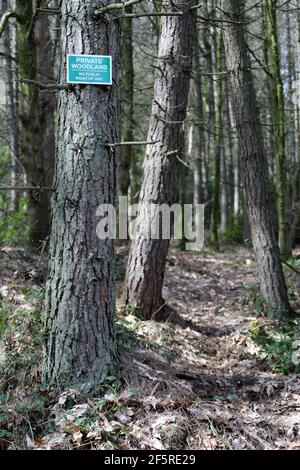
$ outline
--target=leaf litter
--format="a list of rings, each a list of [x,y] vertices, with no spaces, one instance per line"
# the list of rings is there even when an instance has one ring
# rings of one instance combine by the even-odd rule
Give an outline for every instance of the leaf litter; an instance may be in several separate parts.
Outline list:
[[[41,326],[39,314],[46,273],[46,261],[36,257],[27,258],[21,250],[17,252],[8,249],[9,256],[2,250],[0,254],[1,281],[0,292],[1,305],[8,309],[8,326],[3,340],[5,355],[0,373],[0,447],[7,449],[155,449],[159,450],[234,449],[239,450],[300,449],[300,379],[297,373],[282,374],[262,365],[259,348],[248,333],[259,315],[267,322],[263,312],[254,311],[249,294],[249,287],[257,288],[257,273],[252,254],[242,247],[228,253],[170,253],[165,277],[164,296],[170,306],[181,316],[181,325],[165,322],[142,321],[124,310],[121,295],[118,299],[117,325],[120,377],[111,377],[95,396],[74,387],[68,390],[44,390],[41,381],[41,341],[36,338]],[[40,276],[25,275],[39,265]],[[126,258],[122,252],[119,256],[123,264]]]

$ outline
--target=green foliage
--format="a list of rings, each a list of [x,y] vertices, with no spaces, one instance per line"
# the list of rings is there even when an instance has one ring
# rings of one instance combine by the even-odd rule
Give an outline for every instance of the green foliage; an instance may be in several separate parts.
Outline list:
[[[243,304],[249,306],[251,312],[257,314],[268,315],[268,310],[265,299],[263,297],[260,292],[259,287],[258,285],[252,285],[247,289],[247,293],[243,299]]]
[[[243,244],[243,240],[244,218],[241,216],[237,216],[239,217],[232,216],[229,224],[227,228],[223,231],[222,236],[222,241],[226,244]]]
[[[20,208],[18,212],[10,212],[9,208],[1,194],[0,195],[0,244],[7,245],[19,245],[17,244],[24,245],[27,237],[28,228],[26,224],[26,220],[27,214],[25,208],[25,199],[21,197],[20,204]]]
[[[127,321],[126,318],[122,318],[117,320],[116,323],[117,339],[119,344],[120,344],[127,347],[137,347],[141,344],[135,332],[131,322]]]
[[[285,374],[292,372],[300,373],[300,360],[298,360],[300,347],[300,334],[299,323],[295,321],[268,323],[265,324],[256,320],[251,325],[249,332],[250,338],[260,347],[259,359],[270,368],[273,372]]]
[[[11,314],[11,309],[7,302],[3,299],[0,297],[0,339],[2,338],[6,330],[8,322],[9,315]]]

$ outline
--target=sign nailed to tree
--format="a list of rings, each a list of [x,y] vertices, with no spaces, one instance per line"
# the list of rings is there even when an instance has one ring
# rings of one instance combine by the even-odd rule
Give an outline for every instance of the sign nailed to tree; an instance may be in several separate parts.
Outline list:
[[[108,85],[112,85],[112,57],[110,56],[71,54],[67,54],[67,83],[80,84]]]

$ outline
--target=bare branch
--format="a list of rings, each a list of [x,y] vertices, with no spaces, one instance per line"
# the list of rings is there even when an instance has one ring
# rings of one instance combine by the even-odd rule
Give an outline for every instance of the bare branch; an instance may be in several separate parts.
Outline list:
[[[151,17],[159,17],[178,16],[182,16],[183,14],[183,12],[179,11],[177,12],[167,12],[161,13],[155,12],[131,14],[127,14],[121,15],[115,18],[115,19],[132,18]]]
[[[125,13],[121,15],[116,17],[115,19],[131,18],[152,17],[162,17],[177,16],[181,16],[185,13],[184,12],[179,10],[175,12],[151,12],[135,13],[131,13],[127,14]],[[128,6],[134,2],[127,2],[123,4],[113,4],[96,11],[95,14],[102,14],[109,10],[114,9],[116,8],[116,5],[123,5],[117,8],[119,8],[125,9]],[[189,11],[194,10],[200,7],[200,5],[195,5],[189,9]],[[143,0],[138,0],[138,1],[133,3],[136,3]]]
[[[140,145],[152,145],[158,142],[159,141],[154,142],[142,141],[135,141],[133,142],[128,142],[110,143],[106,144],[106,146],[111,147],[124,146],[131,145],[129,146]]]
[[[298,270],[293,266],[287,262],[283,259],[281,259],[281,262],[296,273],[300,275],[300,271]]]
[[[43,13],[51,15],[56,15],[60,14],[60,10],[59,9],[49,8],[38,8],[37,11],[39,13]]]
[[[124,1],[120,3],[113,3],[106,6],[95,11],[95,15],[98,16],[100,16],[104,14],[109,11],[119,9],[125,9],[125,8],[138,3],[140,3],[144,0],[127,0],[129,1]]]
[[[44,191],[55,192],[55,188],[49,187],[34,187],[36,186],[28,187],[14,186],[4,185],[0,185],[0,191],[6,190],[25,191],[37,191],[42,192]]]
[[[41,89],[46,90],[69,90],[73,88],[73,86],[72,85],[64,84],[46,84],[35,80],[23,79],[22,78],[19,80],[21,84],[22,83],[37,86]]]

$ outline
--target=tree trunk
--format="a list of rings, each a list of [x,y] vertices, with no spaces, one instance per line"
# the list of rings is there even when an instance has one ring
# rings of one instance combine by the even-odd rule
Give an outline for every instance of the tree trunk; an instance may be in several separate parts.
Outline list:
[[[207,131],[205,167],[206,183],[206,197],[207,203],[205,207],[205,223],[209,229],[211,226],[211,219],[213,195],[213,186],[211,174],[211,167],[214,165],[210,164],[215,161],[215,141],[216,113],[215,97],[214,68],[214,52],[212,46],[212,35],[210,31],[210,25],[207,23],[203,29],[203,48],[205,59],[205,69],[209,75],[209,78],[205,80],[207,88],[206,92],[207,122],[206,126],[208,127]],[[208,2],[208,0],[204,0],[203,5],[203,12],[206,18],[211,13],[208,8],[208,4],[211,3],[211,10],[214,11],[214,0],[212,2]]]
[[[202,81],[200,68],[199,51],[199,43],[197,31],[195,35],[194,56],[194,79],[192,85],[194,108],[194,118],[195,122],[193,126],[193,133],[194,131],[193,140],[194,164],[194,204],[204,204],[203,175],[203,165],[205,146],[204,108],[203,104]]]
[[[275,170],[277,193],[277,207],[279,235],[279,244],[282,257],[286,258],[289,254],[288,249],[287,218],[286,216],[288,197],[288,188],[285,140],[286,140],[284,103],[283,82],[281,74],[280,51],[278,39],[277,22],[277,0],[264,0],[266,24],[266,34],[268,58],[268,63],[271,65],[269,70],[272,75],[270,82],[271,86],[270,93],[270,99],[272,111],[272,117],[274,144],[276,152],[275,165]]]
[[[223,102],[223,92],[222,77],[217,77],[217,86],[216,109],[216,115],[215,138],[216,142],[215,151],[215,165],[214,184],[213,203],[212,214],[211,233],[212,245],[215,250],[220,250],[219,241],[219,232],[220,210],[221,177],[221,168],[222,146],[223,139],[222,136],[223,131],[222,126],[223,118],[222,120]],[[216,72],[220,72],[222,68],[222,51],[223,43],[221,30],[217,32],[216,49]]]
[[[132,32],[132,18],[123,19],[122,44],[123,54],[122,69],[123,71],[121,79],[122,115],[122,138],[124,141],[131,142],[135,139],[133,138],[134,116],[134,78],[133,55]],[[133,146],[127,145],[120,148],[120,157],[118,169],[118,182],[119,194],[122,196],[128,196],[130,185],[130,175],[131,163],[133,156]],[[127,10],[129,14],[132,13],[132,6]]]
[[[97,221],[96,212],[100,204],[115,204],[116,159],[114,150],[104,144],[117,142],[118,118],[118,89],[117,78],[119,51],[119,21],[108,22],[102,17],[95,17],[94,11],[99,5],[98,0],[78,3],[78,0],[62,0],[61,33],[62,42],[60,55],[61,71],[60,82],[66,82],[66,57],[67,53],[113,55],[113,87],[81,85],[69,91],[59,92],[58,113],[57,157],[55,175],[56,191],[53,198],[53,215],[50,254],[49,275],[46,292],[46,302],[44,378],[48,381],[58,380],[63,383],[100,382],[110,370],[115,349],[113,319],[115,305],[114,272],[114,249],[112,240],[98,238],[96,232]],[[102,1],[107,5],[110,1]]]
[[[287,289],[281,264],[275,229],[274,212],[268,186],[268,176],[266,159],[260,123],[258,114],[250,60],[247,51],[247,47],[242,24],[243,17],[244,3],[239,0],[221,0],[224,21],[230,19],[236,23],[226,24],[223,31],[227,69],[231,71],[230,76],[232,91],[234,112],[236,119],[238,136],[240,141],[243,165],[244,183],[247,199],[247,207],[253,244],[257,261],[260,279],[261,290],[269,308],[278,314],[283,315],[290,311]]]
[[[177,156],[181,152],[183,144],[183,121],[185,120],[192,63],[192,50],[196,21],[195,11],[189,11],[190,7],[197,3],[193,0],[187,1],[173,1],[170,9],[170,2],[164,1],[161,10],[166,11],[179,9],[185,12],[182,16],[163,16],[161,22],[161,30],[156,68],[157,72],[154,85],[154,95],[150,120],[148,138],[154,144],[148,145],[144,168],[144,174],[140,197],[140,210],[137,218],[135,238],[132,244],[126,274],[125,298],[127,303],[136,306],[137,314],[146,319],[152,318],[161,310],[164,303],[162,296],[162,290],[166,259],[170,240],[160,237],[156,240],[152,239],[145,232],[152,222],[152,229],[158,229],[158,220],[150,220],[148,209],[150,204],[160,205],[164,203],[171,206],[177,201],[178,191],[178,163]]]
[[[22,156],[26,173],[27,184],[31,186],[47,186],[51,177],[54,157],[53,150],[54,133],[53,128],[53,115],[51,115],[51,106],[46,105],[49,95],[39,91],[38,87],[22,83],[20,87],[21,150]],[[45,26],[49,18],[38,19],[37,9],[41,4],[41,0],[34,2],[30,0],[16,0],[16,7],[18,15],[17,30],[17,37],[18,59],[20,79],[38,80],[38,67],[47,63],[46,76],[52,75],[51,66],[53,62],[52,57],[48,54],[49,46],[46,42],[48,36],[49,40],[49,26]],[[28,201],[28,216],[30,229],[28,238],[29,244],[35,247],[39,247],[45,238],[49,235],[50,219],[50,211],[49,196],[44,192],[33,192],[27,193]],[[36,26],[42,20],[42,27]],[[43,81],[48,80],[43,77]]]
[[[52,187],[55,161],[55,135],[54,122],[55,100],[55,93],[41,92],[39,95],[38,112],[39,128],[39,145],[41,181],[41,185],[47,187]],[[53,49],[54,45],[51,39],[48,15],[43,14],[38,17],[35,29],[37,60],[37,80],[41,82],[50,82],[54,80],[54,58]],[[42,226],[45,234],[42,239],[49,233],[51,216],[50,192],[44,192],[39,193],[38,206],[38,216],[40,221],[42,216],[41,213],[44,213]]]
[[[4,53],[6,54],[5,59],[5,71],[6,93],[6,100],[7,116],[9,132],[9,138],[11,157],[11,185],[16,187],[17,183],[19,156],[19,137],[17,112],[15,86],[15,76],[12,57],[12,36],[9,22],[4,30],[3,37]],[[13,211],[17,211],[19,206],[19,193],[12,189],[11,198]],[[4,12],[8,10],[8,0],[2,0],[2,11]]]
[[[227,77],[224,83],[224,92],[226,99],[225,111],[226,121],[226,138],[225,153],[227,165],[227,189],[226,193],[227,201],[227,223],[231,223],[230,217],[234,219],[233,215],[234,213],[234,202],[235,180],[235,166],[237,158],[237,154],[236,141],[232,124],[231,117],[230,88],[229,81]],[[225,58],[224,61],[225,64]]]
[[[226,157],[225,149],[223,146],[221,154],[221,202],[220,206],[221,212],[221,221],[220,228],[222,233],[225,231],[228,225],[228,196],[229,188],[228,167]]]
[[[287,26],[288,30],[288,39],[289,75],[289,86],[290,94],[292,94],[292,88],[296,88],[294,96],[289,101],[289,109],[293,109],[293,114],[291,118],[295,119],[295,126],[289,126],[290,134],[290,144],[292,159],[292,175],[291,179],[292,185],[292,191],[291,203],[288,214],[288,228],[289,232],[288,241],[288,252],[292,253],[292,249],[295,243],[299,229],[300,219],[300,121],[299,104],[300,62],[300,1],[298,0],[297,5],[298,9],[297,16],[297,25],[298,23],[297,34],[298,38],[296,52],[296,59],[294,59],[292,51],[292,43],[290,17],[289,13]]]

